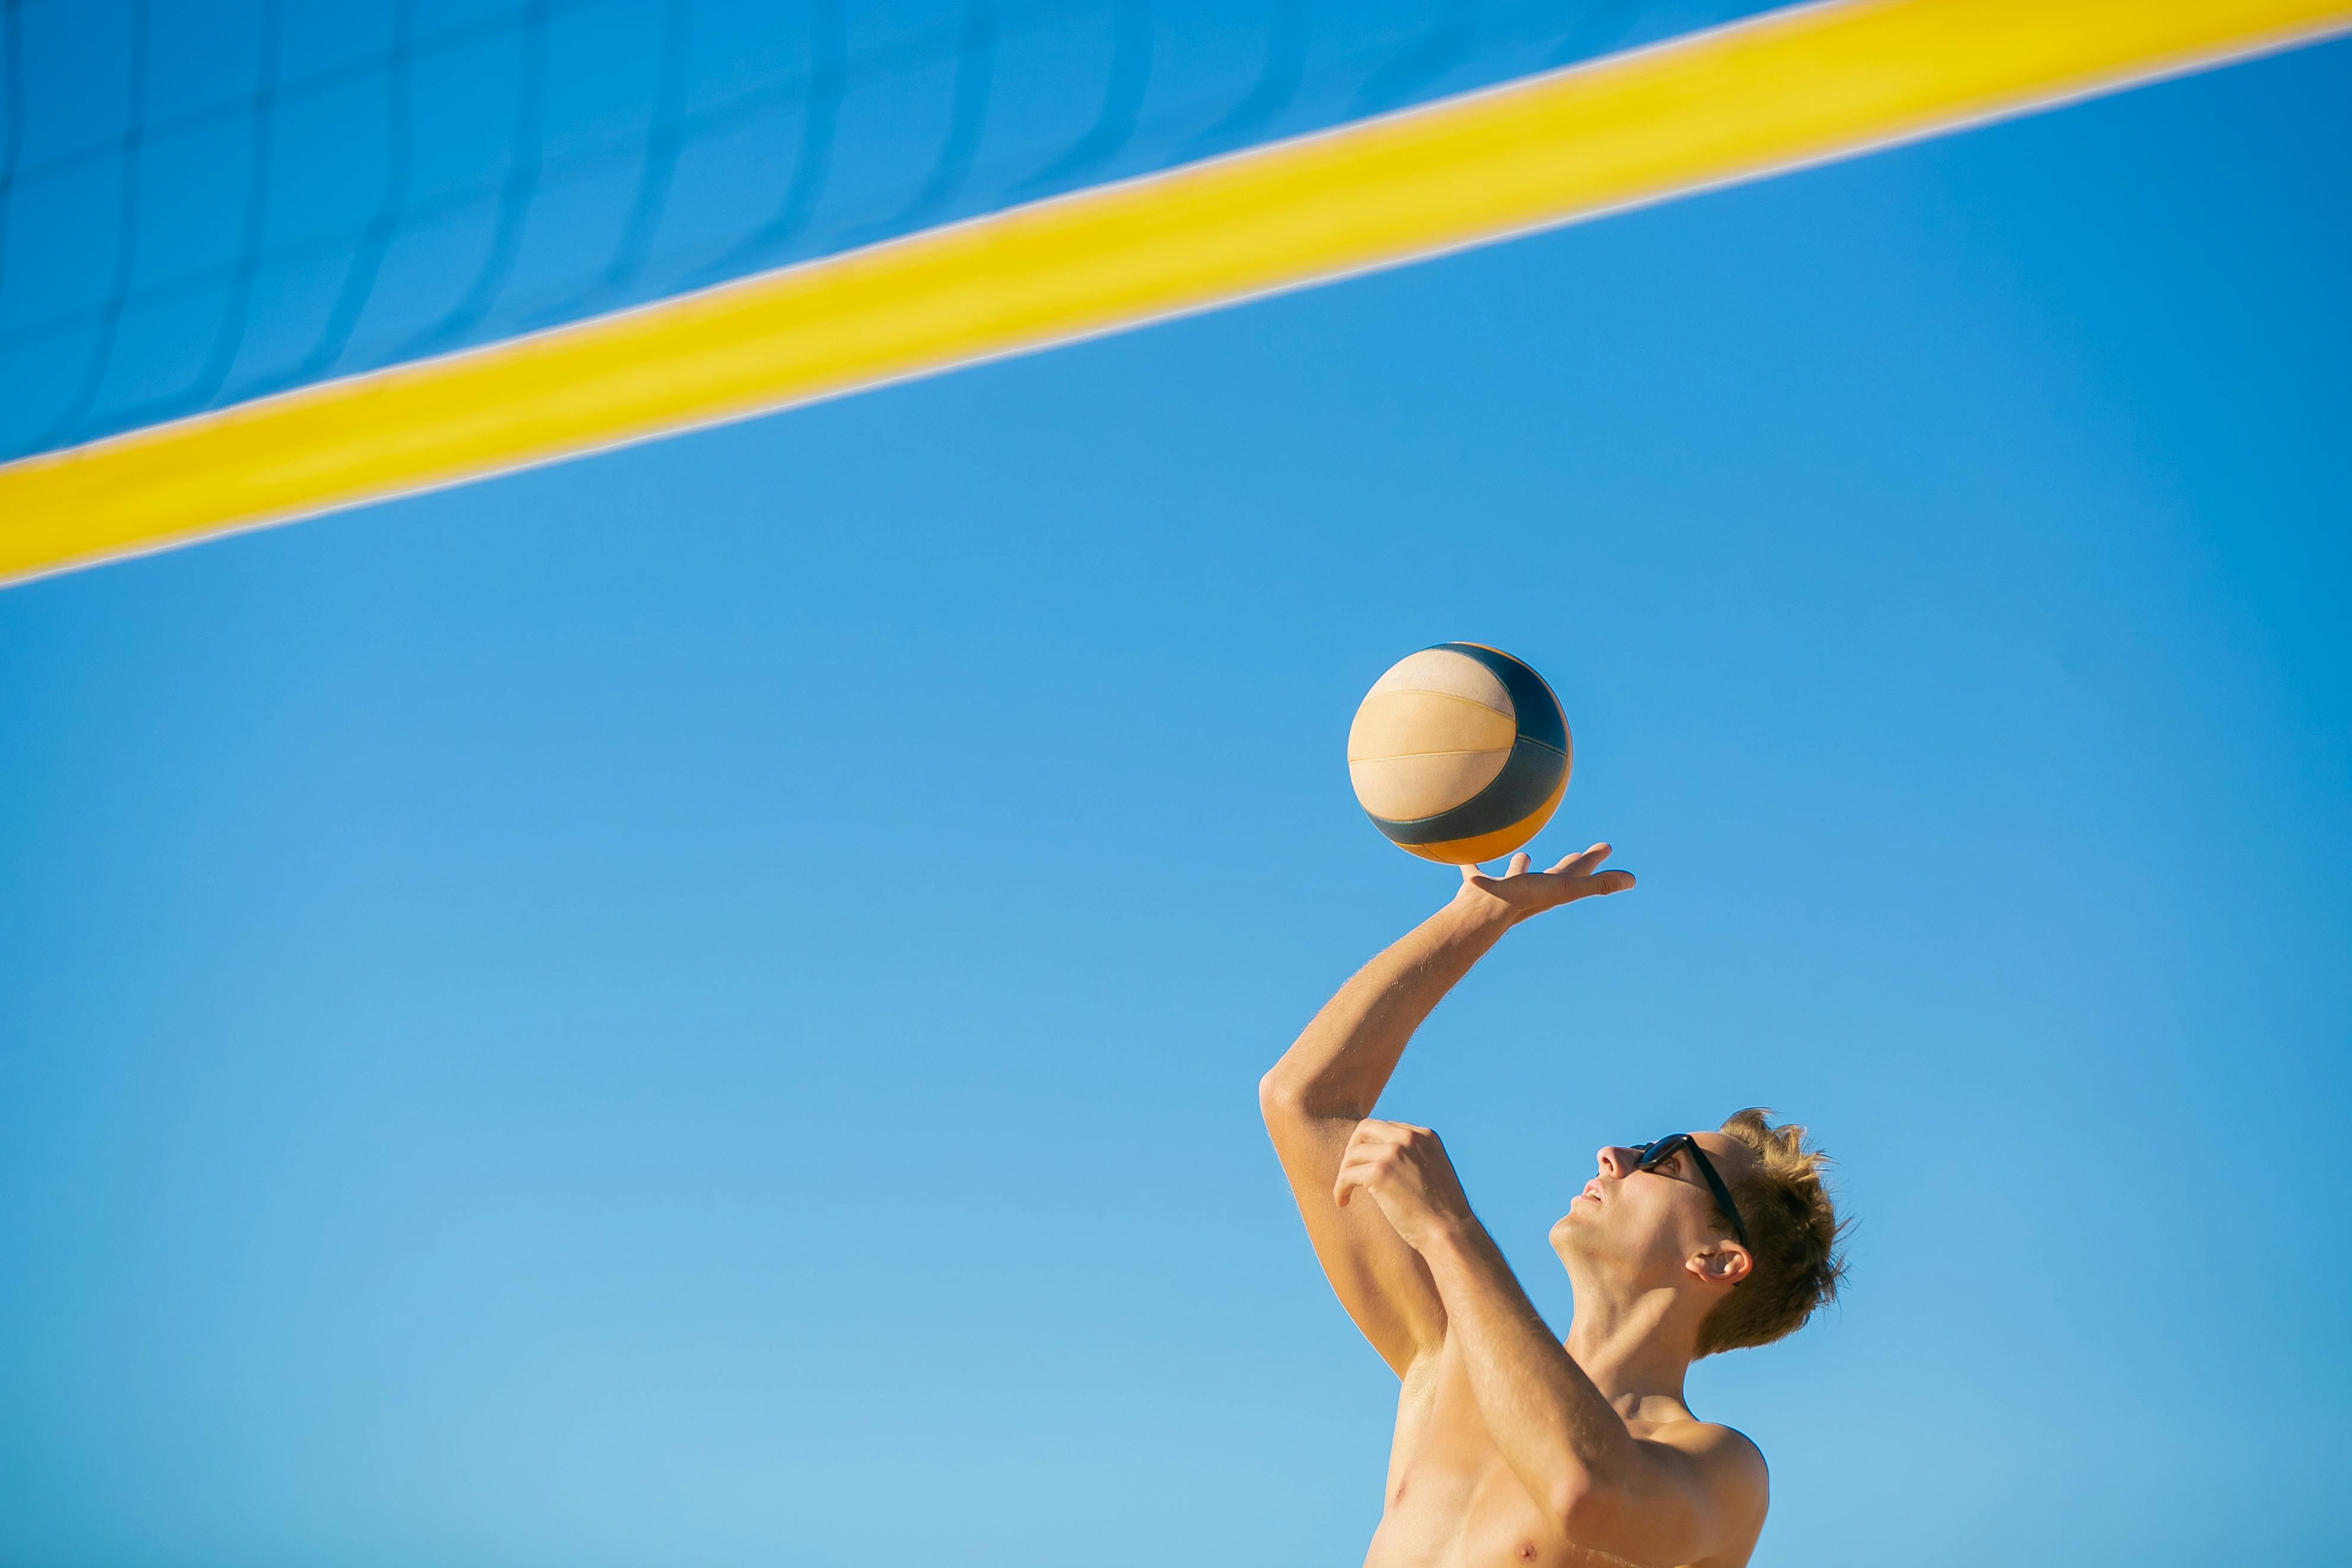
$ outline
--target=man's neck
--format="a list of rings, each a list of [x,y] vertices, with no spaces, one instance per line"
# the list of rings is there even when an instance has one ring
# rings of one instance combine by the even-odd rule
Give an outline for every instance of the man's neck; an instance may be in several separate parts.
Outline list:
[[[1685,1374],[1695,1351],[1695,1325],[1685,1322],[1690,1310],[1680,1293],[1671,1289],[1610,1289],[1596,1282],[1574,1279],[1574,1314],[1565,1347],[1573,1360],[1623,1417],[1640,1418],[1644,1400],[1665,1399],[1682,1406]]]

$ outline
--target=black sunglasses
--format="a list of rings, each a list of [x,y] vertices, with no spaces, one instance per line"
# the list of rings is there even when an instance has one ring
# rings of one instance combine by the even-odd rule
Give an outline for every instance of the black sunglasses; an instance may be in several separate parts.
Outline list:
[[[1637,1170],[1652,1171],[1679,1152],[1688,1152],[1739,1243],[1744,1247],[1751,1246],[1738,1210],[1727,1187],[1710,1161],[1690,1132],[1676,1132],[1652,1142],[1629,1146],[1638,1154]]]

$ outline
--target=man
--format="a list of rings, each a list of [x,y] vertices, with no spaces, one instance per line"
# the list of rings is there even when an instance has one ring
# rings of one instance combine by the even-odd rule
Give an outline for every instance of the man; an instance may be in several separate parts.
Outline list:
[[[1742,1111],[1714,1131],[1600,1150],[1597,1173],[1549,1234],[1572,1285],[1575,1312],[1566,1344],[1552,1337],[1472,1212],[1441,1142],[1429,1129],[1369,1117],[1412,1033],[1440,1000],[1510,928],[1543,910],[1634,886],[1630,873],[1599,868],[1611,851],[1603,843],[1538,874],[1520,853],[1499,879],[1468,867],[1454,900],[1360,971],[1335,995],[1260,1085],[1265,1118],[1323,1269],[1355,1323],[1402,1382],[1381,1521],[1366,1565],[1688,1564],[1731,1568],[1748,1562],[1766,1514],[1769,1481],[1762,1454],[1738,1432],[1695,1418],[1683,1400],[1686,1368],[1698,1355],[1782,1338],[1835,1294],[1840,1227],[1801,1127],[1769,1125],[1762,1111]]]

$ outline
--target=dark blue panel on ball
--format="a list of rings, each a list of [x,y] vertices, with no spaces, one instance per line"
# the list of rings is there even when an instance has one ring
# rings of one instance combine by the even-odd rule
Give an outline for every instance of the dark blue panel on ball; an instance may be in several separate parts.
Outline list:
[[[1518,735],[1564,753],[1567,749],[1567,732],[1562,710],[1552,690],[1530,667],[1513,657],[1479,645],[1456,642],[1435,646],[1475,660],[1489,669],[1502,681],[1515,707]]]
[[[1521,734],[1497,777],[1472,799],[1436,816],[1408,821],[1371,820],[1391,842],[1405,845],[1445,843],[1483,835],[1517,823],[1543,805],[1559,783],[1568,764],[1564,751]]]

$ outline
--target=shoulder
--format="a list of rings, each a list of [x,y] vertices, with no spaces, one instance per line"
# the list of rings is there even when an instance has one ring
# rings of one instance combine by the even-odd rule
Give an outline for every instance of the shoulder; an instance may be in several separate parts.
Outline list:
[[[1692,1419],[1666,1424],[1648,1434],[1647,1440],[1669,1447],[1688,1458],[1706,1478],[1709,1488],[1723,1502],[1748,1502],[1759,1516],[1769,1495],[1769,1468],[1760,1448],[1742,1432],[1724,1425]]]
[[[1691,1560],[1708,1568],[1728,1568],[1746,1563],[1762,1530],[1769,1503],[1768,1468],[1759,1447],[1736,1428],[1689,1418],[1660,1426],[1645,1439],[1676,1454],[1696,1517],[1706,1521],[1705,1536],[1717,1544],[1706,1555]]]

